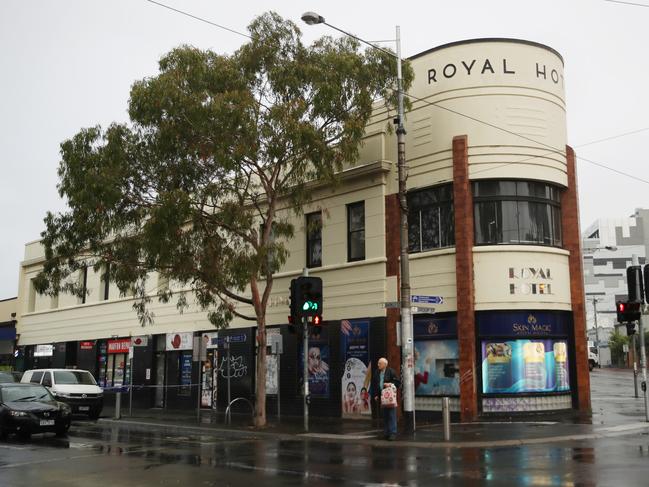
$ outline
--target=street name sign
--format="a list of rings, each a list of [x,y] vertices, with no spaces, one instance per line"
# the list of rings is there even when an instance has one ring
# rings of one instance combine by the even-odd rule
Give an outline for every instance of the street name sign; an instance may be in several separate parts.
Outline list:
[[[433,313],[435,312],[435,308],[431,307],[419,306],[412,306],[411,309],[412,313]]]

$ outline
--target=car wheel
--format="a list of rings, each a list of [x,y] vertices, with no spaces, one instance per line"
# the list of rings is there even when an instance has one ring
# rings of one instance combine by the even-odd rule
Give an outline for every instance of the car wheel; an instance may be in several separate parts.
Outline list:
[[[5,441],[6,441],[9,435],[8,431],[4,430],[5,429],[0,429],[0,440]]]
[[[592,362],[589,362],[589,371],[592,371],[594,368],[594,366]]]

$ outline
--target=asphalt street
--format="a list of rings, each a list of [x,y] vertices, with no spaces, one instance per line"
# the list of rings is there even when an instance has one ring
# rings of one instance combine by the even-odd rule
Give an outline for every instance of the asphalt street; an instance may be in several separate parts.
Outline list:
[[[576,441],[566,440],[509,446],[444,448],[410,442],[391,443],[371,440],[339,441],[329,438],[266,434],[246,431],[175,429],[105,421],[93,422],[76,420],[67,439],[57,439],[50,435],[36,435],[28,443],[12,438],[0,444],[0,486],[149,486],[184,485],[199,486],[256,485],[444,485],[475,486],[479,485],[520,486],[649,486],[649,430],[635,430],[629,434],[605,436]],[[628,389],[628,375],[617,376],[614,371],[601,373],[597,371],[593,382],[594,402],[594,420],[607,425],[637,424],[640,400],[634,400]],[[614,414],[598,414],[597,399],[600,395],[620,402],[619,411]],[[508,426],[503,424],[503,438]]]

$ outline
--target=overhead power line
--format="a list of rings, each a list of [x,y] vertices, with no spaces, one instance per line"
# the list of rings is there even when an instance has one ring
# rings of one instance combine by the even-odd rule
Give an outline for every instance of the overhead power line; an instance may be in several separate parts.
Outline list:
[[[455,110],[427,100],[407,93],[404,93],[409,97],[430,106],[435,107],[466,118],[476,122],[504,132],[545,147],[552,150],[549,154],[557,153],[563,154],[565,149],[556,148],[548,144],[493,124]],[[649,184],[649,180],[641,178],[637,176],[611,167],[605,164],[594,161],[577,155],[576,158],[583,161],[616,173],[644,183]],[[535,156],[521,161],[511,161],[500,165],[496,167],[489,168],[474,172],[473,174],[484,172],[509,165],[518,163],[543,156]],[[608,140],[629,134],[622,134],[617,136],[613,136],[602,140]],[[641,129],[630,133],[637,133],[647,129]],[[592,144],[601,141],[596,141],[587,144]]]
[[[145,0],[148,2],[167,9],[180,14],[216,27],[227,31],[247,38],[251,39],[253,38],[249,35],[241,32],[224,26],[203,18],[181,10],[175,8],[165,4],[152,0]]]
[[[406,96],[426,104],[449,112],[495,129],[548,148],[552,151],[544,155],[534,156],[521,160],[504,163],[497,166],[475,171],[473,174],[492,170],[509,165],[523,162],[555,153],[564,154],[565,148],[557,148],[545,143],[485,121],[441,105],[413,95],[405,92]],[[145,0],[148,2],[180,14],[210,25],[247,38],[252,39],[250,35],[241,32],[192,14],[153,0]],[[602,163],[597,162],[577,155],[576,158],[599,167],[647,184],[649,184],[649,180],[619,170]],[[605,138],[587,143],[580,146],[581,147],[649,130],[649,128],[644,128],[638,130]],[[649,7],[649,4],[642,4],[617,0],[604,0],[613,3],[618,3],[645,7]]]
[[[618,0],[603,0],[612,3],[622,4],[636,6],[645,7],[649,7],[649,4],[645,4],[639,3],[630,2]]]

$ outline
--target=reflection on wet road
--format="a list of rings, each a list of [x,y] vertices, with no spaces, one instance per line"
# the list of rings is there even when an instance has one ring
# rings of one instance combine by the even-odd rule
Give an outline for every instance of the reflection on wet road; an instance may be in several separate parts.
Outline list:
[[[75,423],[68,440],[36,435],[28,444],[13,439],[0,444],[0,485],[4,486],[173,485],[391,485],[490,485],[545,486],[646,485],[649,471],[649,435],[644,434],[587,441],[502,448],[431,449],[427,448],[367,445],[360,443],[323,442],[312,439],[285,440],[251,434],[246,436],[172,434],[163,430],[150,431],[101,423]]]

